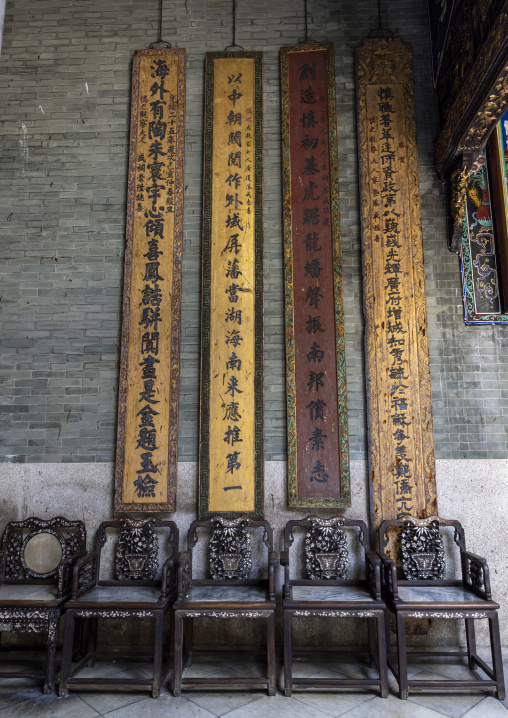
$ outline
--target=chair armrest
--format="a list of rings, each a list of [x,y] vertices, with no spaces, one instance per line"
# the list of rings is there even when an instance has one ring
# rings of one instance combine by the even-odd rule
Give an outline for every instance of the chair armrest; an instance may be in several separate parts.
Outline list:
[[[71,593],[73,580],[73,566],[75,562],[86,555],[86,551],[81,552],[68,557],[62,560],[58,568],[57,579],[58,594],[61,597]]]
[[[464,583],[475,593],[481,597],[491,601],[490,573],[486,559],[463,549],[461,552],[462,574]]]
[[[178,554],[174,554],[165,561],[162,567],[161,580],[161,599],[166,599],[169,594],[174,592],[175,588],[175,566],[178,558]]]
[[[387,556],[384,552],[378,551],[376,555],[381,559],[382,565],[381,569],[382,573],[382,585],[389,593],[393,600],[398,600],[397,568],[394,561]]]
[[[177,559],[177,600],[183,600],[190,586],[192,578],[192,554],[189,552],[180,553]]]
[[[275,569],[279,563],[279,557],[277,551],[270,551],[268,556],[269,572],[269,579],[268,583],[269,593],[269,598],[271,601],[275,600],[275,590],[274,575]]]
[[[74,565],[73,574],[72,599],[75,599],[92,589],[97,585],[97,567],[98,553],[93,551],[78,559]]]
[[[382,562],[380,557],[373,551],[366,551],[366,574],[368,586],[375,596],[376,600],[381,600],[381,570]]]

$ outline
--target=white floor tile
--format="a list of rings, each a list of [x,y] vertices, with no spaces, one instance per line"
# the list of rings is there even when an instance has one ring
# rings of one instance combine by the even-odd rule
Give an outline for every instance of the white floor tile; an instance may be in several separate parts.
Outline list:
[[[508,714],[508,710],[504,707],[503,703],[491,696],[489,696],[480,702],[461,717],[464,718],[507,718]]]
[[[0,718],[33,718],[95,718],[100,715],[93,709],[76,695],[70,695],[65,698],[58,698],[55,694],[48,696],[44,696],[41,692],[38,697],[13,705],[0,711]]]
[[[349,711],[373,700],[374,696],[367,692],[361,694],[357,693],[336,692],[332,693],[310,692],[294,692],[292,697],[305,704],[318,709],[334,717],[342,716]]]
[[[233,691],[225,692],[219,691],[211,692],[192,691],[184,695],[187,699],[211,712],[216,716],[222,716],[262,698],[264,694],[261,691],[256,693],[243,691]]]
[[[324,718],[331,715],[295,699],[277,695],[273,697],[266,696],[255,702],[233,711],[227,715],[227,718]]]
[[[159,699],[148,698],[138,702],[136,704],[115,710],[107,714],[107,718],[215,718],[213,713],[182,697],[175,698],[168,693],[162,694]]]
[[[114,691],[108,692],[107,690],[101,691],[77,691],[77,695],[86,703],[99,713],[103,714],[128,705],[136,703],[150,695],[148,690],[144,692],[131,692],[127,691],[123,692]],[[115,678],[147,678],[142,672],[136,669],[131,669],[114,675]]]

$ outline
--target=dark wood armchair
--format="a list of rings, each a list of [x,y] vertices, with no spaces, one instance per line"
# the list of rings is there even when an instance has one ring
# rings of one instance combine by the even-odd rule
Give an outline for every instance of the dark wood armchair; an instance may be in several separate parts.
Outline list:
[[[178,548],[178,528],[174,522],[150,518],[139,520],[125,518],[101,523],[97,532],[94,551],[81,558],[74,567],[72,596],[66,605],[64,641],[59,690],[60,696],[66,696],[70,690],[149,690],[154,698],[159,697],[160,689],[169,669],[169,660],[165,671],[163,667],[163,622],[174,595],[174,569]],[[97,642],[97,625],[99,619],[139,619],[154,618],[155,624],[152,679],[74,677],[86,665],[92,667],[95,661]],[[88,646],[73,667],[75,623],[77,619],[88,624]],[[102,578],[108,569],[105,548],[110,534],[116,543],[113,547],[113,565],[109,567],[114,578]],[[128,659],[133,657],[125,653],[121,656]]]
[[[464,531],[459,521],[442,519],[436,516],[418,520],[408,515],[398,520],[385,520],[380,527],[380,556],[383,562],[384,591],[387,602],[396,619],[398,668],[396,668],[389,652],[388,663],[398,681],[400,698],[407,699],[409,691],[450,691],[475,689],[494,692],[497,698],[504,699],[505,693],[498,619],[499,605],[492,600],[488,565],[484,559],[466,550]],[[463,619],[465,624],[467,651],[433,652],[406,651],[405,619],[438,619]],[[428,680],[408,679],[408,655],[413,657],[432,656],[467,656],[469,668],[479,667],[488,676],[488,680]],[[461,580],[445,580],[446,564],[445,542],[440,527],[452,527],[454,541],[460,552]],[[475,623],[476,619],[487,619],[489,623],[492,661],[492,669],[476,654]],[[400,561],[399,569],[394,560],[397,554]]]
[[[276,678],[275,667],[275,645],[274,626],[275,604],[274,570],[277,563],[277,556],[273,551],[273,537],[271,525],[266,521],[242,517],[232,520],[215,517],[205,521],[193,521],[188,532],[188,551],[179,557],[177,573],[177,599],[174,605],[175,619],[174,650],[174,678],[173,691],[175,696],[181,695],[181,688],[203,690],[211,687],[229,689],[267,688],[269,695],[275,695]],[[182,678],[184,658],[184,622],[186,646],[185,666],[190,665],[192,658],[192,620],[199,617],[214,619],[242,618],[265,619],[267,623],[267,679],[253,678]],[[193,550],[197,543],[199,530],[206,531],[209,537],[209,580],[193,578]],[[250,537],[260,533],[253,529],[262,529],[264,543],[268,551],[266,565],[267,578],[250,579],[253,557]],[[262,564],[255,568],[264,569]]]
[[[284,549],[281,554],[281,562],[285,572],[283,606],[284,632],[284,681],[285,695],[290,697],[294,688],[362,687],[378,689],[382,697],[388,697],[388,690],[385,637],[387,609],[381,597],[380,558],[369,549],[367,526],[363,521],[336,517],[326,520],[313,515],[301,520],[291,520],[286,525],[284,533]],[[354,679],[346,678],[293,678],[292,621],[293,617],[308,617],[313,616],[340,619],[353,617],[367,619],[370,662],[377,665],[379,677]],[[290,549],[294,541],[294,534],[296,530],[305,531],[303,570],[295,573],[304,574],[306,578],[291,578],[290,563]],[[352,539],[359,544],[359,561],[365,566],[365,579],[353,580],[348,579],[350,558],[346,533],[353,533]]]
[[[49,520],[31,517],[21,521],[12,521],[7,524],[3,538],[3,549],[0,555],[0,632],[46,633],[46,655],[43,692],[47,695],[54,690],[55,678],[55,658],[58,636],[58,625],[65,601],[71,592],[73,565],[78,557],[85,555],[86,547],[86,531],[83,521],[72,521],[59,516]],[[0,671],[0,678],[26,677],[40,678],[42,674],[33,667],[22,672]],[[21,646],[14,646],[11,650],[20,650]],[[9,648],[2,648],[2,653],[7,652]],[[25,650],[34,646],[24,646]]]

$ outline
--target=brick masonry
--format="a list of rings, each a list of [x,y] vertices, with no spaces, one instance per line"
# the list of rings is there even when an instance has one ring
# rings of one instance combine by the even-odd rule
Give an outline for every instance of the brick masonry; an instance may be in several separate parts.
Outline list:
[[[1,351],[0,362],[0,460],[7,462],[111,462],[114,458],[124,241],[131,56],[156,38],[158,2],[78,0],[17,1],[8,4],[0,66],[0,103],[3,125],[0,159],[0,275]],[[445,196],[433,167],[432,143],[437,134],[437,107],[431,81],[426,1],[422,0],[391,0],[383,3],[386,24],[413,47],[436,449],[438,459],[508,459],[506,400],[508,396],[508,330],[503,327],[468,327],[464,326],[458,258],[447,251]],[[200,272],[204,52],[222,49],[231,43],[231,0],[164,0],[164,37],[188,51],[187,88],[184,244],[179,447],[180,461],[197,461],[199,390]],[[266,461],[285,460],[286,445],[281,206],[279,46],[296,43],[303,34],[303,1],[263,0],[249,3],[238,0],[237,39],[248,50],[264,51],[265,243],[265,401]],[[311,37],[335,42],[350,434],[352,459],[366,458],[362,299],[355,119],[353,50],[377,24],[376,0],[314,0],[309,4]]]

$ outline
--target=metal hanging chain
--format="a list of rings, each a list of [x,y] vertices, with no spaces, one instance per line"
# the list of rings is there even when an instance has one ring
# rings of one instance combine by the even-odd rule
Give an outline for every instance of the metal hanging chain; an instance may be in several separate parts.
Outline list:
[[[238,48],[244,51],[244,47],[236,43],[236,0],[232,0],[232,44],[226,47],[224,50],[225,51],[231,50],[235,48]]]
[[[159,16],[158,23],[159,31],[157,40],[149,45],[149,49],[156,49],[156,45],[165,45],[167,49],[172,47],[171,43],[166,41],[162,39],[163,7],[163,0],[159,0]]]
[[[304,0],[304,11],[305,31],[305,35],[302,41],[301,39],[298,44],[309,44],[316,43],[315,39],[310,38],[308,32],[308,17],[307,0]]]
[[[394,32],[388,28],[384,28],[382,23],[381,0],[377,0],[378,12],[378,29],[372,30],[368,33],[368,37],[383,37],[387,35],[387,34],[394,38]]]

